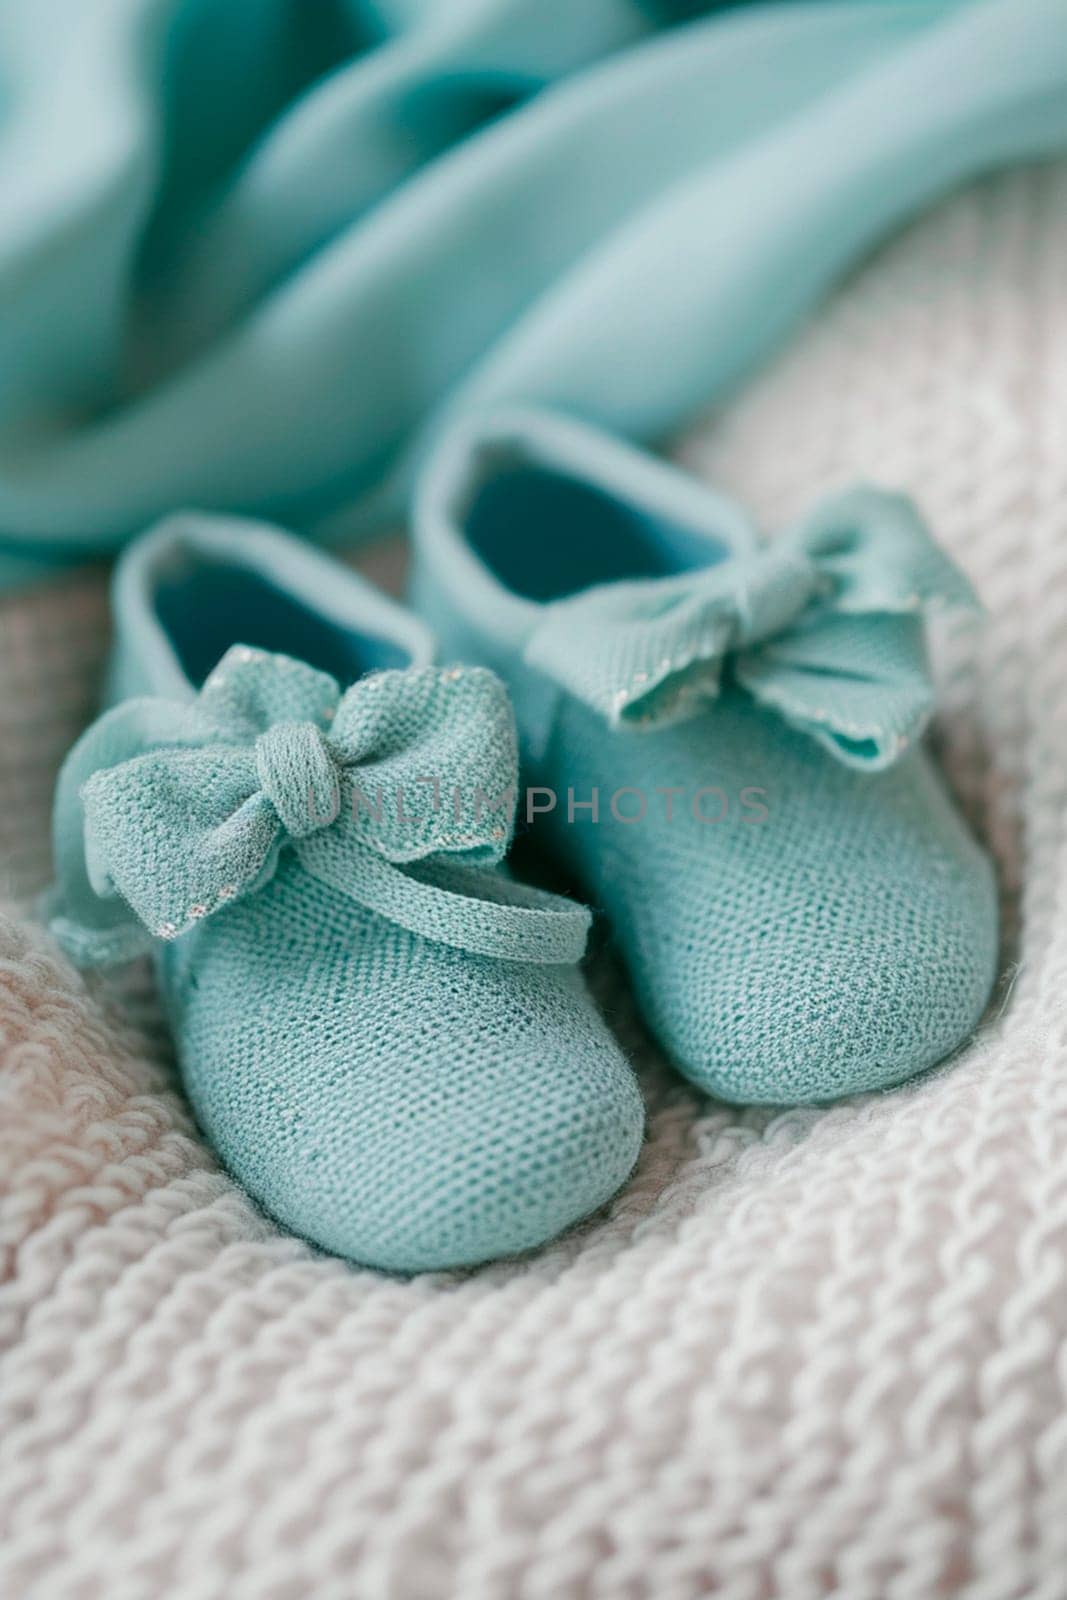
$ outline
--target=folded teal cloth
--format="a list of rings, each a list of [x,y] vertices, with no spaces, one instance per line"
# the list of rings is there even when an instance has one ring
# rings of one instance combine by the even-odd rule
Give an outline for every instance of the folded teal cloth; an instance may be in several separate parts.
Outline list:
[[[680,1070],[702,1087],[731,1102],[811,1102],[895,1084],[945,1057],[974,1029],[990,995],[998,947],[992,867],[965,829],[920,741],[935,704],[923,633],[930,612],[975,607],[968,582],[937,547],[907,499],[864,487],[836,496],[768,544],[759,542],[738,509],[670,468],[567,419],[526,409],[465,423],[444,441],[424,472],[415,514],[415,602],[453,656],[489,665],[510,684],[528,780],[526,820],[609,915],[647,1020]]]
[[[896,223],[968,175],[1067,144],[1067,7],[1062,0],[853,0],[731,7],[632,0],[135,0],[39,0],[0,9],[0,583],[115,548],[154,517],[188,504],[273,513],[321,539],[340,539],[399,502],[424,442],[452,412],[500,398],[549,401],[643,439],[663,435],[761,359],[849,262]]]
[[[433,640],[413,618],[344,569],[266,527],[193,517],[173,519],[133,546],[116,574],[114,691],[122,697],[74,746],[57,784],[51,929],[79,963],[110,963],[154,950],[186,1088],[204,1131],[232,1173],[275,1218],[319,1246],[361,1262],[401,1271],[468,1265],[535,1246],[607,1201],[632,1169],[642,1137],[642,1105],[633,1075],[586,993],[579,969],[590,918],[583,906],[517,883],[503,869],[516,805],[515,728],[504,686],[485,669],[432,665]]]

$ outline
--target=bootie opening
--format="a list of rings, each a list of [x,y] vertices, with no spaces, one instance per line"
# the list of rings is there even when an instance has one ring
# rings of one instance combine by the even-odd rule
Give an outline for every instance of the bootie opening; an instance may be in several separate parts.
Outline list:
[[[269,578],[238,563],[196,556],[161,579],[155,594],[156,612],[190,681],[198,688],[229,648],[236,643],[291,656],[330,674],[344,685],[353,682],[368,671],[407,667],[410,658],[392,642],[335,624],[271,582]]]
[[[467,518],[467,534],[473,549],[507,587],[529,600],[548,603],[597,584],[618,580],[664,577],[705,566],[724,556],[703,536],[619,499],[593,483],[513,458],[496,463],[475,490]]]
[[[352,571],[268,526],[245,519],[179,512],[163,521],[133,545],[119,564],[114,578],[114,606],[121,625],[110,695],[116,700],[152,691],[185,699],[201,687],[227,651],[237,645],[289,657],[327,674],[345,688],[368,673],[428,664],[433,654],[433,638],[414,616]]]
[[[470,578],[479,570],[502,593],[527,604],[551,603],[594,586],[619,581],[661,579],[712,566],[753,544],[749,521],[730,500],[688,480],[667,463],[644,457],[573,419],[525,408],[466,423],[443,447],[423,489],[419,519],[421,548],[451,548]]]

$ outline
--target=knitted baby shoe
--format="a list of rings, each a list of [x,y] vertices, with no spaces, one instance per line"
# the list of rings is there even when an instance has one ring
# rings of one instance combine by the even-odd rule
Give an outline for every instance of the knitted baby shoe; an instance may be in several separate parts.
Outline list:
[[[511,836],[516,783],[514,722],[503,685],[485,669],[432,666],[433,642],[421,624],[342,567],[273,530],[229,519],[173,518],[130,548],[116,573],[114,687],[124,698],[85,734],[67,759],[57,788],[52,928],[69,953],[84,965],[155,951],[187,1093],[206,1135],[237,1180],[279,1221],[327,1251],[402,1272],[465,1265],[532,1248],[607,1201],[634,1166],[644,1119],[636,1081],[588,996],[578,967],[590,918],[582,906],[514,883],[500,866]]]
[[[918,739],[933,706],[922,622],[928,608],[974,603],[965,579],[936,548],[907,500],[866,488],[841,495],[769,545],[759,544],[737,509],[676,471],[583,427],[541,413],[521,412],[463,426],[440,444],[425,472],[416,510],[415,601],[453,656],[492,665],[512,688],[525,764],[527,817],[610,916],[648,1022],[682,1072],[719,1098],[742,1103],[802,1103],[894,1084],[942,1059],[974,1028],[990,993],[996,954],[995,893],[989,862],[965,830]]]

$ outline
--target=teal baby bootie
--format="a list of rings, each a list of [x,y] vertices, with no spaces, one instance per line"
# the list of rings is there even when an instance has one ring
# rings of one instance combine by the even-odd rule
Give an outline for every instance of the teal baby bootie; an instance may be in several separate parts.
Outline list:
[[[185,516],[171,519],[131,547],[116,572],[112,708],[82,738],[66,760],[57,789],[52,929],[80,964],[115,962],[154,951],[187,1092],[205,1133],[232,1174],[273,1217],[318,1246],[362,1263],[400,1271],[466,1266],[534,1247],[600,1206],[631,1172],[643,1134],[643,1107],[633,1075],[587,994],[579,969],[590,916],[580,905],[515,883],[501,866],[511,837],[517,778],[514,720],[503,685],[485,669],[433,665],[434,641],[419,621],[337,564],[273,530],[237,520]]]
[[[991,866],[960,820],[919,740],[933,705],[922,618],[931,607],[974,604],[967,582],[933,543],[908,500],[863,488],[824,503],[801,525],[762,545],[736,508],[678,472],[580,425],[530,410],[466,424],[440,443],[425,472],[416,510],[415,600],[452,657],[488,664],[509,683],[518,717],[529,821],[610,917],[648,1023],[680,1070],[713,1095],[738,1103],[804,1103],[892,1085],[943,1059],[975,1027],[990,994],[996,959],[996,906]]]

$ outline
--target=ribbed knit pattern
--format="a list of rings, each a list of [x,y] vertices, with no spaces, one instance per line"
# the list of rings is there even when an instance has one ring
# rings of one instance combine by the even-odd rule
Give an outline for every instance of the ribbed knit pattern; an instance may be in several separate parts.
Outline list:
[[[403,1283],[316,1256],[266,1223],[212,1162],[156,1052],[21,929],[4,931],[1,988],[5,1284],[0,1381],[0,1591],[23,1600],[573,1600],[944,1600],[1062,1600],[1067,1559],[1067,1033],[1067,474],[1061,430],[1067,403],[1067,165],[985,183],[922,223],[849,283],[796,347],[725,416],[695,433],[686,456],[779,527],[820,493],[863,474],[907,486],[984,593],[992,619],[938,657],[946,692],[938,729],[952,783],[997,860],[1009,933],[1000,1002],[982,1037],[948,1070],[892,1094],[787,1116],[726,1111],[645,1059],[652,1134],[635,1178],[610,1213],[525,1263]],[[52,766],[88,710],[90,665],[104,645],[74,634],[69,594],[2,611],[4,860],[18,850],[20,888],[42,881]],[[608,985],[613,1019],[629,1028],[622,992]],[[99,588],[85,585],[86,614],[100,622]]]

